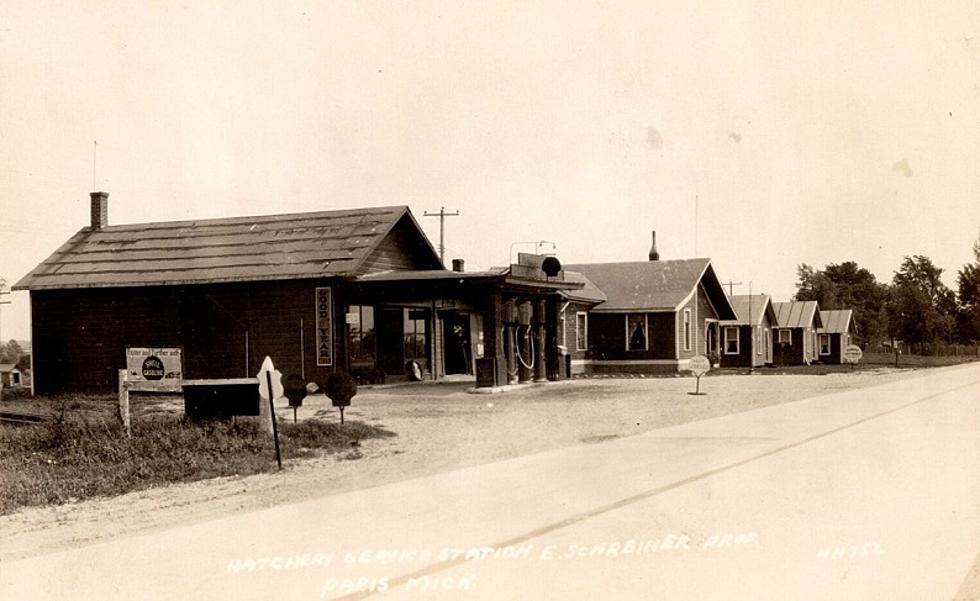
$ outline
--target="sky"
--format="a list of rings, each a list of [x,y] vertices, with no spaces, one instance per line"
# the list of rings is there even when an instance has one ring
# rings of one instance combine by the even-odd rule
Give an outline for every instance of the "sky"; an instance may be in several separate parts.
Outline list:
[[[948,286],[971,257],[980,229],[980,4],[974,2],[762,2],[716,3],[436,2],[48,2],[7,0],[0,5],[0,276],[12,285],[89,222],[89,191],[109,191],[109,224],[273,214],[406,203],[437,246],[440,220],[422,215],[444,207],[461,215],[446,220],[446,258],[465,258],[468,271],[506,264],[516,251],[552,251],[565,263],[646,260],[653,229],[662,260],[709,256],[720,278],[785,301],[794,293],[798,266],[854,261],[888,282],[905,255],[925,254],[944,270]],[[0,338],[30,338],[28,292],[12,292],[0,315]]]

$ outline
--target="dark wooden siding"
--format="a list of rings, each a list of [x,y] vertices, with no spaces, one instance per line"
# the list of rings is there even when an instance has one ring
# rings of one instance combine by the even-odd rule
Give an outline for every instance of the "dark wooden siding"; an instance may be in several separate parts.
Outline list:
[[[328,372],[343,363],[344,335],[343,292],[334,280],[295,280],[275,282],[75,290],[35,291],[31,293],[36,391],[43,394],[85,390],[110,390],[116,387],[117,371],[125,367],[126,346],[183,347],[185,378],[230,378],[256,374],[263,358],[270,355],[281,373],[301,373],[300,324],[302,319],[306,380],[322,382]],[[334,367],[316,367],[315,349],[315,287],[332,285],[334,293]],[[248,354],[244,343],[248,330]]]
[[[724,367],[749,367],[753,365],[753,358],[754,352],[752,338],[752,327],[747,325],[738,326],[739,344],[739,350],[738,354],[726,354],[725,332],[727,328],[737,326],[728,326],[722,325],[720,331],[722,344],[721,365]]]
[[[800,365],[805,363],[804,346],[804,336],[808,335],[803,328],[792,328],[792,345],[784,350],[778,342],[778,335],[774,333],[774,364],[779,365]]]
[[[589,314],[589,342],[594,360],[625,360],[676,359],[675,313],[648,313],[647,330],[648,349],[644,351],[626,351],[626,314],[616,313],[594,313]]]
[[[392,229],[365,260],[359,271],[360,274],[392,270],[440,269],[441,266],[407,214],[401,218]]]

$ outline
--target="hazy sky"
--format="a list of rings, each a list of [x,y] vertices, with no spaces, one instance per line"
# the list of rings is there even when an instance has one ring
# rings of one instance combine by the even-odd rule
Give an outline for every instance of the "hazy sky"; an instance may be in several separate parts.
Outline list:
[[[442,206],[463,214],[447,220],[447,258],[464,257],[472,270],[506,263],[512,242],[553,241],[563,262],[645,260],[654,228],[662,259],[710,256],[722,280],[736,279],[785,301],[795,291],[796,265],[854,260],[888,281],[905,254],[926,254],[947,271],[951,286],[980,231],[980,7],[977,2],[867,3],[717,2],[697,8],[674,3],[495,3],[297,2],[5,2],[0,5],[0,272],[12,284],[88,222],[89,194],[93,187],[93,141],[98,141],[95,187],[110,192],[110,224],[408,204],[436,245],[439,220],[421,216]],[[2,338],[29,338],[27,292],[16,292],[2,314]]]

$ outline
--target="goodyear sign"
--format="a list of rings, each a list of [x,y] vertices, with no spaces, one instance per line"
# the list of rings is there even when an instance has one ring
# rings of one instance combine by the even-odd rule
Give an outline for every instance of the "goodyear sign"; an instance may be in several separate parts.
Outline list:
[[[171,383],[179,386],[183,377],[182,368],[182,349],[176,348],[127,347],[126,351],[127,381]]]
[[[318,366],[333,366],[333,335],[332,312],[332,291],[330,287],[315,288],[316,332],[316,354]]]

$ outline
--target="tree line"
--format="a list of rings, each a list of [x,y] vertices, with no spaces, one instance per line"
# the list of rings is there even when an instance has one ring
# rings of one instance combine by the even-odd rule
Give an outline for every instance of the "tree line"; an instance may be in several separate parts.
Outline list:
[[[16,340],[12,339],[5,344],[0,343],[0,364],[15,364],[20,371],[30,370],[31,359],[30,354],[24,351],[20,344]]]
[[[856,341],[865,345],[874,345],[887,340],[900,340],[909,345],[964,344],[980,344],[980,239],[973,246],[974,261],[957,271],[957,291],[953,291],[941,281],[942,270],[925,255],[905,256],[890,283],[878,281],[871,272],[852,261],[826,265],[822,271],[804,263],[799,265],[796,300],[817,300],[822,309],[852,309],[857,327]]]

